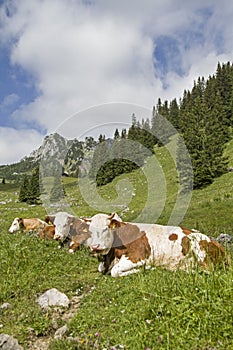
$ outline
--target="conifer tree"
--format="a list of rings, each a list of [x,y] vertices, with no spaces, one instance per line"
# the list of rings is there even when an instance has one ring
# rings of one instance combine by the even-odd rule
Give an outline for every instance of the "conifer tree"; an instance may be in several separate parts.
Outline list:
[[[40,196],[40,192],[39,175],[39,167],[37,166],[32,172],[32,174],[29,182],[29,186],[27,202],[30,204],[38,204],[38,203]]]
[[[20,187],[19,194],[19,198],[18,198],[20,202],[27,202],[29,193],[29,179],[27,175],[25,174],[23,177],[23,179]]]

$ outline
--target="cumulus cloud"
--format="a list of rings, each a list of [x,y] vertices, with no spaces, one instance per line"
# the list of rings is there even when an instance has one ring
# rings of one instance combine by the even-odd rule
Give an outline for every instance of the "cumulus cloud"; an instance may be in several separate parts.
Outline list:
[[[0,105],[0,108],[4,108],[12,105],[18,101],[19,99],[18,95],[14,93],[11,94],[6,96],[5,97]]]
[[[38,123],[49,132],[53,132],[70,115],[95,105],[113,102],[123,102],[145,106],[150,109],[157,101],[158,97],[168,100],[181,97],[184,89],[191,88],[194,80],[200,75],[207,77],[215,71],[218,61],[233,59],[232,23],[233,5],[228,1],[207,0],[203,1],[187,2],[180,0],[169,0],[163,1],[145,0],[142,5],[141,0],[117,1],[113,0],[79,1],[51,0],[45,1],[37,0],[5,1],[5,7],[1,12],[2,29],[0,35],[0,40],[9,44],[11,64],[19,66],[31,74],[38,96],[33,101],[24,104],[14,111],[12,117],[15,122]],[[80,119],[80,129],[77,134],[93,126],[93,116],[89,119]],[[95,121],[94,125],[106,120],[99,116]],[[159,60],[163,44],[164,51],[163,59]],[[109,115],[109,122],[119,122]],[[125,118],[127,123],[130,119],[130,115]]]
[[[21,130],[17,130],[12,128],[6,127],[0,127],[0,164],[9,164],[17,162],[25,156],[30,154],[31,150],[32,151],[41,145],[43,139],[42,135],[34,130],[27,129]]]

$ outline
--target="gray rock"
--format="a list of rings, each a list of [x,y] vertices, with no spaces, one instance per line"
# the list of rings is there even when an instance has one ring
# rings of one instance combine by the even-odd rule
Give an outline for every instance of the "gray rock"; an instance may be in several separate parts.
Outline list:
[[[64,326],[60,328],[55,332],[54,337],[56,339],[62,339],[63,337],[66,333],[68,329],[66,325],[64,325]]]
[[[22,346],[19,345],[17,339],[16,339],[11,336],[7,334],[0,334],[0,349],[3,350],[24,350]]]
[[[4,303],[0,306],[0,309],[8,309],[12,308],[12,305],[10,303],[6,302]]]
[[[58,306],[69,307],[70,302],[67,296],[63,293],[62,293],[55,288],[53,288],[47,291],[39,297],[37,301],[42,308],[47,308],[51,306]]]
[[[233,243],[233,239],[231,235],[227,234],[221,233],[216,239],[218,242],[224,245],[232,244]]]

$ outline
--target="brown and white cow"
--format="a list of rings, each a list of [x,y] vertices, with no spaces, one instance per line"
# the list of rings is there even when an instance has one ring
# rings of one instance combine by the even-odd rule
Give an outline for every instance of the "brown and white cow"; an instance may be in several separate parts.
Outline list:
[[[42,229],[48,225],[46,222],[38,218],[24,218],[26,219],[20,218],[15,218],[12,223],[9,229],[9,233],[13,233],[19,231],[26,231],[24,232],[34,231]]]
[[[164,226],[156,224],[130,223],[123,222],[113,219],[113,215],[97,214],[90,219],[90,224],[89,229],[91,233],[91,240],[89,245],[93,253],[97,253],[102,256],[102,261],[99,267],[99,271],[106,273],[111,272],[111,277],[124,276],[138,272],[138,267],[143,265],[152,266],[160,266],[172,270],[181,269],[187,271],[191,271],[198,266],[205,270],[212,270],[217,263],[229,264],[230,261],[222,245],[202,233],[176,226]]]
[[[43,239],[48,240],[52,240],[54,239],[55,231],[55,226],[53,225],[48,225],[46,226],[39,231],[38,236]]]
[[[62,246],[63,245],[68,242],[69,246],[69,253],[73,253],[82,245],[86,245],[86,241],[90,238],[89,228],[89,224],[85,221],[81,219],[69,214],[65,212],[59,212],[54,215],[45,217],[45,221],[48,223],[53,223],[55,231],[54,238],[55,239],[61,242]]]

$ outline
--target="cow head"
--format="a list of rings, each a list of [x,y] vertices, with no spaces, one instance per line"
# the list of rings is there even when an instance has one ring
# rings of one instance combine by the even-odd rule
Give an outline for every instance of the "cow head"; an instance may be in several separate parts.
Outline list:
[[[50,221],[52,222],[55,227],[55,232],[54,239],[63,241],[68,237],[70,229],[70,226],[68,222],[68,219],[71,215],[65,212],[58,212],[54,217],[50,217]]]
[[[89,245],[93,253],[94,252],[104,255],[108,253],[112,246],[114,241],[114,233],[111,229],[113,224],[116,225],[116,223],[120,222],[121,220],[117,214],[114,213],[110,215],[104,214],[97,214],[92,217],[93,218],[87,219],[90,223],[89,230],[91,233],[91,237]]]
[[[12,223],[9,229],[9,233],[13,233],[17,231],[22,230],[24,227],[23,223],[23,219],[21,218],[15,218]]]

